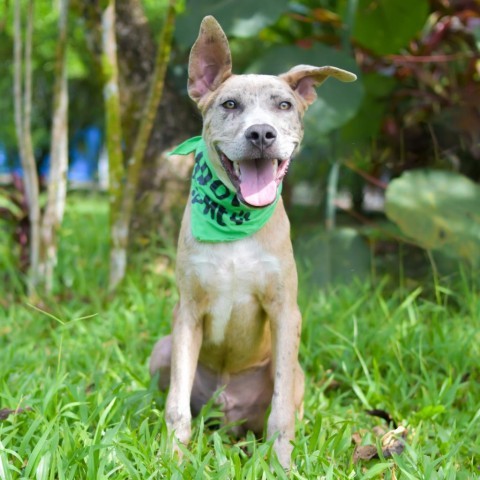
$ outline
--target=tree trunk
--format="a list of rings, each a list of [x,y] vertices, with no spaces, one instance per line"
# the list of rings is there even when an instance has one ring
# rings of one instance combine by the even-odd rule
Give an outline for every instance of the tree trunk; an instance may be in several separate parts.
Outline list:
[[[40,220],[39,193],[38,175],[33,150],[31,134],[31,79],[32,75],[31,60],[31,54],[33,30],[33,0],[29,1],[28,6],[25,51],[25,88],[24,95],[22,99],[22,48],[21,5],[20,0],[16,0],[14,14],[14,93],[16,130],[21,162],[24,178],[24,184],[28,205],[30,228],[30,261],[28,277],[28,292],[30,296],[34,295],[39,279],[39,262],[40,240],[39,228]]]
[[[118,208],[118,200],[121,195],[120,209],[111,213],[112,222],[111,227],[112,244],[109,289],[114,290],[125,275],[130,222],[137,190],[139,175],[160,100],[163,92],[164,80],[169,59],[174,25],[176,0],[170,0],[168,6],[164,25],[157,49],[157,54],[153,73],[150,78],[148,95],[142,109],[142,113],[137,131],[134,139],[129,138],[130,142],[126,142],[128,150],[128,160],[126,166],[126,176],[121,189],[115,188],[111,189],[111,209]],[[105,74],[111,86],[117,87],[116,45],[115,36],[112,31],[115,20],[115,0],[111,0],[103,16],[104,40],[104,64],[108,64],[108,68],[104,68]],[[112,134],[118,136],[120,125],[111,124],[107,125],[108,135]],[[105,99],[111,103],[106,106],[114,116],[118,103],[118,99],[114,103],[110,97]],[[118,150],[118,144],[114,147]]]
[[[68,154],[68,93],[66,60],[67,44],[67,32],[68,0],[61,0],[58,25],[59,31],[56,56],[55,81],[53,96],[53,116],[50,152],[50,169],[47,196],[47,201],[41,227],[40,271],[45,290],[51,292],[53,285],[53,274],[57,259],[57,249],[58,231],[62,222],[65,208],[67,184]]]
[[[161,102],[155,118],[141,170],[131,224],[131,236],[144,238],[160,234],[164,243],[170,244],[176,239],[183,209],[188,195],[189,181],[189,168],[185,168],[185,164],[178,165],[165,159],[161,154],[183,140],[201,132],[201,119],[193,103],[177,89],[167,76]],[[147,96],[151,78],[155,63],[155,44],[141,2],[137,0],[124,0],[117,5],[117,15],[116,24],[121,92],[124,109],[122,114],[126,145],[132,147]]]
[[[171,225],[162,231],[168,239],[165,243],[170,243],[176,236],[182,211],[188,194],[189,174],[184,162],[180,165],[165,160],[162,153],[184,139],[199,133],[201,128],[200,117],[191,101],[176,88],[167,75],[160,105],[156,114],[139,175],[139,180],[132,217],[129,227],[131,237],[132,231],[137,235],[149,236],[163,225]],[[128,159],[132,154],[148,95],[155,64],[155,42],[140,0],[122,0],[116,4],[116,15],[115,22],[117,47],[118,77],[121,112],[121,128],[124,141],[124,159]],[[100,60],[101,52],[97,49],[101,42],[101,9],[98,0],[87,3],[76,0],[75,7],[85,19],[88,30],[87,40],[94,55]],[[127,230],[119,225],[118,234],[126,243],[130,240],[122,234]],[[126,256],[118,254],[118,265],[126,261]]]
[[[102,16],[102,43],[103,47],[102,64],[104,79],[104,102],[107,146],[109,166],[109,207],[110,239],[110,273],[109,286],[116,286],[123,277],[126,267],[126,251],[128,243],[128,226],[120,225],[119,221],[121,217],[122,187],[125,172],[122,145],[123,138],[121,121],[116,42],[115,31],[115,0],[110,0]]]

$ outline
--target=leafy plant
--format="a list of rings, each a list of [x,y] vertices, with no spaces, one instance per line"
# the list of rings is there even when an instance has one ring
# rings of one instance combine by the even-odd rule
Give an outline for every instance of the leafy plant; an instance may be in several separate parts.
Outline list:
[[[20,285],[19,271],[24,270],[28,261],[28,227],[27,214],[24,195],[20,191],[0,189],[0,282],[15,287],[11,289],[4,288],[3,293],[5,298],[11,291],[15,291]]]
[[[264,0],[260,9],[257,0],[244,0],[240,2],[236,0],[225,0],[221,2],[210,0],[200,2],[192,0],[186,2],[186,8],[184,14],[179,16],[175,36],[178,42],[185,48],[189,49],[197,37],[199,24],[202,18],[207,15],[213,15],[219,22],[227,35],[244,38],[256,37],[260,31],[274,23],[280,15],[288,9],[289,4],[288,0]]]
[[[354,27],[352,34],[353,40],[365,48],[379,55],[383,55],[396,53],[407,45],[424,28],[429,12],[429,5],[428,0],[405,0],[401,1],[383,0],[359,0],[356,12]]]
[[[474,180],[480,180],[479,153],[478,149],[480,125],[478,118],[479,76],[475,66],[479,56],[478,30],[480,22],[480,10],[476,2],[431,2],[427,11],[427,2],[404,2],[388,1],[370,2],[360,1],[353,37],[357,59],[365,75],[374,81],[365,81],[366,93],[365,100],[357,115],[342,132],[345,142],[355,141],[355,149],[373,149],[376,159],[372,169],[387,169],[396,175],[405,170],[426,166],[459,171]],[[394,43],[405,34],[403,46]],[[400,20],[408,15],[408,21]],[[406,33],[410,29],[410,40]]]
[[[428,170],[416,170],[405,173],[399,178],[391,182],[386,192],[386,212],[389,218],[397,224],[407,236],[413,239],[426,249],[437,249],[454,256],[465,259],[474,264],[480,264],[480,187],[464,176],[452,172]]]

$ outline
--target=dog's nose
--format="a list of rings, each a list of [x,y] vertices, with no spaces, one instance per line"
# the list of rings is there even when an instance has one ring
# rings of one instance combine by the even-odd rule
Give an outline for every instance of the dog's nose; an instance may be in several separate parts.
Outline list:
[[[254,145],[261,150],[263,150],[271,146],[275,141],[277,136],[277,132],[273,126],[266,124],[257,124],[249,127],[245,132],[245,137]]]

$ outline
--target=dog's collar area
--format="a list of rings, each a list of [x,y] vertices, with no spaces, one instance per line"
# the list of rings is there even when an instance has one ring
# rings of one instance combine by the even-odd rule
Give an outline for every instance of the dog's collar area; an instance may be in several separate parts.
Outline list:
[[[187,140],[174,149],[170,154],[186,155],[195,152],[195,163],[192,175],[192,181],[190,193],[192,234],[198,240],[204,242],[226,242],[238,240],[252,235],[258,231],[266,224],[273,214],[280,196],[282,187],[281,180],[285,174],[289,162],[282,162],[275,171],[275,180],[282,175],[275,187],[275,197],[271,203],[261,208],[246,204],[239,196],[220,180],[208,156],[208,150],[205,142],[202,137],[194,137]],[[237,175],[233,162],[221,158],[222,166],[224,161],[230,162],[232,166],[224,167],[232,182],[235,183],[235,176],[231,176],[227,169],[232,167],[233,175]],[[239,186],[234,184],[235,189]]]

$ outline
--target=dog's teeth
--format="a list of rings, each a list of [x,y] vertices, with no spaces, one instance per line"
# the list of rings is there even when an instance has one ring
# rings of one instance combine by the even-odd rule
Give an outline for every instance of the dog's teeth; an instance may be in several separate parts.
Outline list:
[[[233,164],[235,173],[240,179],[241,174],[240,165],[239,167],[239,162],[234,161]]]
[[[272,162],[274,177],[276,176],[278,167],[278,163],[279,163],[277,159],[273,159]]]

